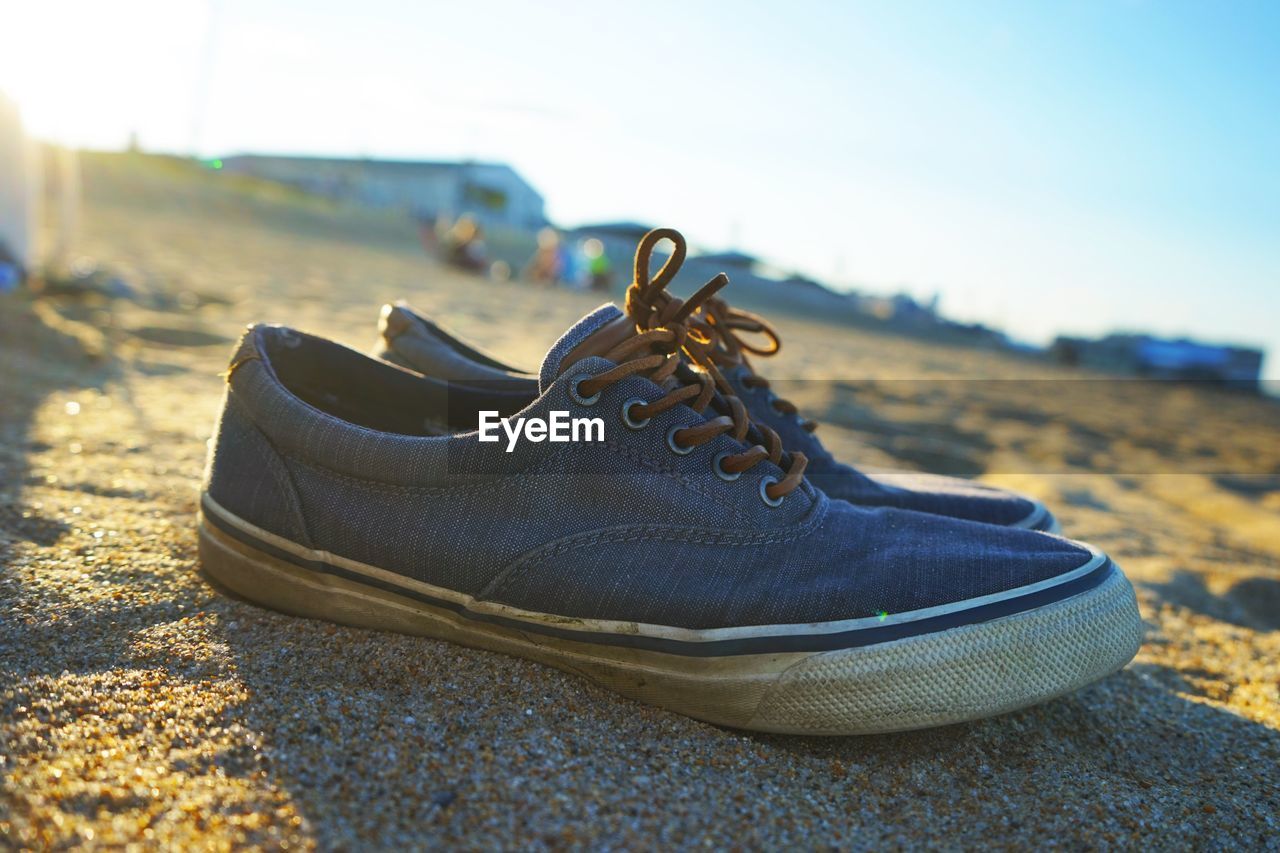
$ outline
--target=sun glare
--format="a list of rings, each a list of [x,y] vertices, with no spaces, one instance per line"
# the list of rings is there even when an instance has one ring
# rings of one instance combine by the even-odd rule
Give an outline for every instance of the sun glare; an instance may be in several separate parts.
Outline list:
[[[9,13],[5,31],[12,36],[0,53],[0,89],[18,105],[26,128],[35,137],[69,145],[92,147],[120,147],[134,133],[171,145],[182,145],[182,134],[190,125],[189,105],[201,44],[207,33],[208,4],[199,0],[128,0],[122,3],[58,2],[44,3],[28,2]]]

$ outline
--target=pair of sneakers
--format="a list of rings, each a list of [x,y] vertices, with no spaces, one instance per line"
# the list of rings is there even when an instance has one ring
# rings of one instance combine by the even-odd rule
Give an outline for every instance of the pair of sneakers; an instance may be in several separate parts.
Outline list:
[[[376,358],[289,328],[250,326],[233,354],[201,499],[200,555],[207,574],[252,601],[297,615],[429,636],[533,659],[592,679],[619,693],[713,723],[768,732],[851,734],[909,729],[967,720],[1021,708],[1077,688],[1121,668],[1137,651],[1143,629],[1131,587],[1118,567],[1096,548],[1045,533],[1056,525],[1045,508],[1016,495],[948,478],[862,473],[835,460],[791,404],[776,398],[745,355],[776,351],[777,337],[758,317],[733,309],[716,294],[728,281],[719,275],[686,301],[666,292],[685,254],[684,240],[674,231],[658,230],[641,241],[625,312],[607,304],[578,321],[550,349],[536,375],[520,373],[458,340],[403,305],[384,309]],[[657,275],[650,274],[652,252],[665,239],[675,248]],[[768,349],[749,344],[753,332],[771,339]]]

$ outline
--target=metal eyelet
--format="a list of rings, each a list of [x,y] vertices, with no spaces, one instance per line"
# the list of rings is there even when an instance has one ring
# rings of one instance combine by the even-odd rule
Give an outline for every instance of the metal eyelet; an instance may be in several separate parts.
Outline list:
[[[666,433],[666,441],[670,450],[677,455],[686,455],[692,452],[695,448],[692,446],[685,447],[677,443],[675,436],[677,432],[685,428],[685,427],[678,425],[673,427]]]
[[[761,479],[759,487],[759,494],[763,502],[770,507],[778,507],[783,503],[785,496],[774,499],[770,498],[767,492],[768,486],[779,482],[776,478],[770,475],[767,475]]]
[[[631,412],[632,408],[638,405],[644,405],[648,402],[641,398],[631,398],[624,403],[621,409],[621,417],[625,425],[629,428],[634,430],[638,430],[644,427],[650,422],[652,418],[648,417],[641,419],[636,419],[632,417]]]
[[[595,394],[589,397],[584,397],[579,390],[579,384],[593,378],[587,374],[580,374],[571,381],[569,388],[569,395],[579,404],[585,406],[591,406],[596,404],[601,398],[602,391],[599,391]]]
[[[722,466],[723,460],[733,455],[732,453],[726,451],[719,454],[714,458],[712,465],[714,473],[722,480],[726,482],[732,482],[736,480],[741,476],[741,472],[731,473],[724,470]]]

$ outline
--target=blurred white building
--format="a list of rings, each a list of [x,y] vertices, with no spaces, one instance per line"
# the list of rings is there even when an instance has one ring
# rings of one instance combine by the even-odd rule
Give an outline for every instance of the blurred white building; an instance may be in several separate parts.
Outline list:
[[[533,231],[547,225],[543,197],[515,171],[505,164],[472,162],[407,161],[244,154],[224,158],[223,169],[291,185],[319,195],[379,207],[404,209],[424,220],[470,214],[484,226]]]

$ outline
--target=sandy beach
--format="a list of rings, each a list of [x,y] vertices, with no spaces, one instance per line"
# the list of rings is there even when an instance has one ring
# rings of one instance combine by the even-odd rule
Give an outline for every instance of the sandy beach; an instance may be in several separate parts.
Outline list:
[[[283,322],[367,350],[381,302],[404,297],[504,359],[534,368],[549,344],[600,296],[464,277],[428,260],[406,218],[358,211],[171,160],[124,154],[85,157],[86,204],[80,250],[134,290],[132,298],[0,295],[0,848],[170,846],[353,849],[421,847],[870,847],[909,845],[1280,849],[1280,403],[1210,388],[1084,375],[1035,359],[772,315],[785,347],[760,368],[813,419],[831,450],[863,465],[934,470],[1017,488],[1050,504],[1069,535],[1105,548],[1134,580],[1149,636],[1134,664],[1096,685],[1027,711],[966,725],[898,735],[827,739],[756,735],[721,729],[620,698],[574,677],[527,662],[432,641],[293,618],[256,607],[216,589],[198,570],[195,523],[199,484],[231,343],[247,322]]]

